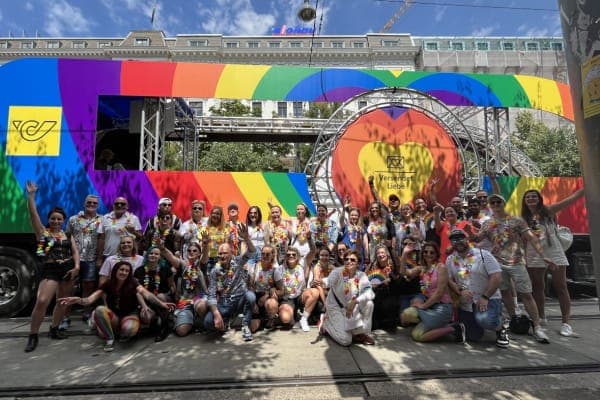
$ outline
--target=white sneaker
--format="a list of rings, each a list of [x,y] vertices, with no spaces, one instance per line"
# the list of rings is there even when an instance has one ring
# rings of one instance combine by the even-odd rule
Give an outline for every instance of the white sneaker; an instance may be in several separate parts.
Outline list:
[[[560,335],[567,337],[569,337],[573,335],[573,331],[571,326],[567,323],[562,323],[560,330]]]
[[[547,327],[548,322],[546,317],[541,317],[540,320],[540,325],[545,327],[546,325]]]
[[[549,344],[549,339],[544,330],[541,326],[538,325],[538,326],[534,328],[533,335],[538,342],[540,343]]]
[[[114,340],[107,340],[105,345],[103,349],[106,352],[112,352],[114,349]]]
[[[306,317],[302,317],[299,322],[301,327],[302,331],[307,332],[311,331]]]

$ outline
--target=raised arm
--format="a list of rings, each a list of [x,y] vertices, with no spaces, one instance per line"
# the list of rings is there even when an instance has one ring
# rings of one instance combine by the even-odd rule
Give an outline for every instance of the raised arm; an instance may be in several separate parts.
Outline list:
[[[37,240],[39,240],[45,228],[41,221],[35,202],[35,196],[38,189],[37,185],[31,181],[27,181],[26,185],[26,189],[28,197],[27,201],[30,217],[31,223]]]
[[[553,214],[555,214],[568,207],[578,199],[584,195],[584,188],[580,188],[569,196],[555,203],[548,206],[549,211]]]

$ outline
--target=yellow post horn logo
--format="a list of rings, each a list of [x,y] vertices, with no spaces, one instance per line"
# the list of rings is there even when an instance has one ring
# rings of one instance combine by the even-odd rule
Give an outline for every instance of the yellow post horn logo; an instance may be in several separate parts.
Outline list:
[[[61,107],[42,107],[20,106],[11,106],[9,110],[9,115],[6,151],[6,155],[35,156],[58,156],[60,152],[60,140],[62,109]]]

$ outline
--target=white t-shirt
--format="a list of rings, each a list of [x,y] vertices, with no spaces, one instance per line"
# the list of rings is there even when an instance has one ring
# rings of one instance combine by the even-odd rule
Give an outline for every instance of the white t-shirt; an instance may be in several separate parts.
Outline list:
[[[120,261],[126,261],[132,264],[133,268],[132,274],[137,268],[141,267],[144,261],[144,257],[140,255],[136,255],[132,257],[125,257],[117,255],[107,257],[102,266],[99,272],[99,276],[105,276],[110,277],[113,268],[116,263]]]

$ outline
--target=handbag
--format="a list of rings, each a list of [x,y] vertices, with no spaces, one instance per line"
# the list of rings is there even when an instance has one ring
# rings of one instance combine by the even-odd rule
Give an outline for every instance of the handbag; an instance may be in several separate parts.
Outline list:
[[[557,224],[555,231],[556,235],[561,246],[563,250],[563,251],[567,251],[571,245],[573,241],[573,235],[571,231],[568,227],[564,226],[558,226]]]

